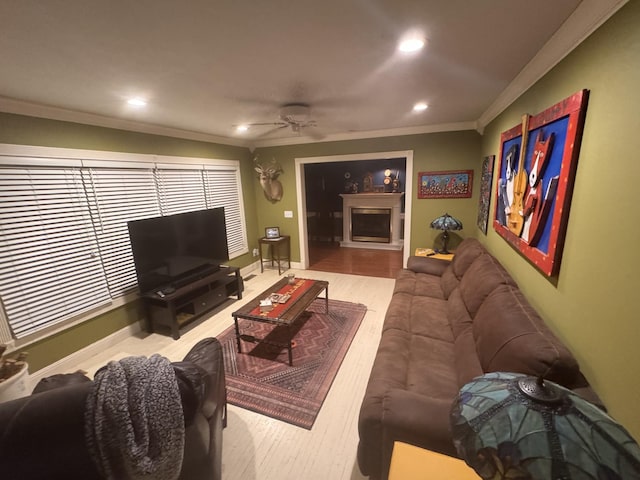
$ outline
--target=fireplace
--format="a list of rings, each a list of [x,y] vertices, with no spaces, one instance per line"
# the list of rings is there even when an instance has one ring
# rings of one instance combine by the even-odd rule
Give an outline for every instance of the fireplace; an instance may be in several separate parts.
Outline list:
[[[343,239],[340,243],[341,247],[362,248],[372,248],[392,250],[401,250],[403,245],[400,238],[401,222],[401,200],[404,193],[362,193],[360,194],[341,194],[343,201]]]
[[[378,242],[391,243],[391,214],[392,210],[389,208],[351,208],[351,240],[363,242]]]

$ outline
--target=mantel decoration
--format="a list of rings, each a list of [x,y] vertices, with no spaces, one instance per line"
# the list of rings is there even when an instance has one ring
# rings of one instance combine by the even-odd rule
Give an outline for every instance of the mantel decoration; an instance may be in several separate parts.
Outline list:
[[[450,418],[454,443],[459,454],[483,479],[556,480],[625,480],[640,479],[640,448],[626,430],[599,408],[571,391],[547,380],[513,373],[495,372],[477,377],[462,388],[452,406]]]
[[[259,181],[264,193],[266,199],[272,203],[275,203],[281,200],[283,195],[283,188],[281,183],[278,179],[279,176],[283,171],[282,167],[276,162],[275,158],[268,163],[258,163],[258,159],[257,155],[254,159],[254,166],[255,170],[258,174]]]
[[[468,198],[472,197],[473,170],[460,170],[458,171],[418,172],[418,199],[437,198]]]
[[[534,116],[524,115],[522,123],[501,134],[501,150],[499,161],[494,230],[519,251],[547,276],[556,275],[559,268],[567,225],[572,192],[587,106],[588,90],[582,90]]]
[[[448,231],[453,230],[462,230],[463,226],[462,222],[451,216],[447,212],[443,215],[438,217],[431,222],[430,227],[434,229],[443,230],[443,249],[439,251],[439,253],[448,254],[450,253],[447,248],[447,244],[449,237]]]

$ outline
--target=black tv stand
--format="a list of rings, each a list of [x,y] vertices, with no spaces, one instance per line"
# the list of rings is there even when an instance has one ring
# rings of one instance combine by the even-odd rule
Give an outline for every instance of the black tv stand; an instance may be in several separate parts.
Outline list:
[[[199,268],[175,280],[171,285],[174,289],[178,289],[182,287],[186,286],[199,279],[204,278],[214,273],[219,271],[221,267],[218,265],[207,265]]]
[[[186,323],[207,313],[227,300],[229,296],[236,295],[238,300],[242,298],[243,283],[238,267],[221,266],[212,273],[201,273],[192,277],[190,282],[174,286],[175,290],[169,294],[161,290],[142,295],[146,308],[148,333],[153,333],[158,326],[170,328],[173,339],[180,339],[180,327]]]

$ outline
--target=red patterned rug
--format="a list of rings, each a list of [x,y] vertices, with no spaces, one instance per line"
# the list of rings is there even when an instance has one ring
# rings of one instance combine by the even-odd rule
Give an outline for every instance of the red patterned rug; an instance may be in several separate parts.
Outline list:
[[[325,313],[324,299],[317,299],[296,323],[295,344],[293,350],[293,366],[289,366],[287,349],[261,343],[257,344],[241,340],[242,353],[238,355],[234,327],[229,327],[218,338],[223,346],[228,403],[254,411],[307,429],[311,429],[340,366],[366,312],[365,305],[329,299],[329,314]],[[282,327],[240,320],[240,332],[262,338],[267,336],[273,340],[282,334]]]

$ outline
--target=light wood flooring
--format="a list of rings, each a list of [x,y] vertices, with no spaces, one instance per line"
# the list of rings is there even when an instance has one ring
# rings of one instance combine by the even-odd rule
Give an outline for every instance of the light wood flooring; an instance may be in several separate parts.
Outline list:
[[[394,282],[391,278],[367,276],[363,273],[345,274],[313,270],[288,270],[301,277],[320,279],[329,281],[329,298],[361,303],[367,306],[367,312],[337,375],[312,430],[306,430],[230,405],[228,412],[228,425],[223,434],[223,479],[228,480],[363,480],[356,463],[356,452],[358,441],[357,425],[359,409],[380,337],[382,321],[391,298]],[[84,350],[56,364],[57,371],[48,370],[47,374],[72,372],[79,368],[87,371],[92,376],[97,369],[109,361],[132,355],[150,355],[158,352],[173,361],[180,360],[197,341],[205,337],[217,335],[233,323],[231,313],[274,283],[279,277],[275,269],[259,273],[259,267],[246,282],[242,300],[229,300],[207,318],[198,320],[183,328],[181,338],[175,342],[170,336],[140,332],[110,346]],[[351,252],[350,258],[365,252]]]

